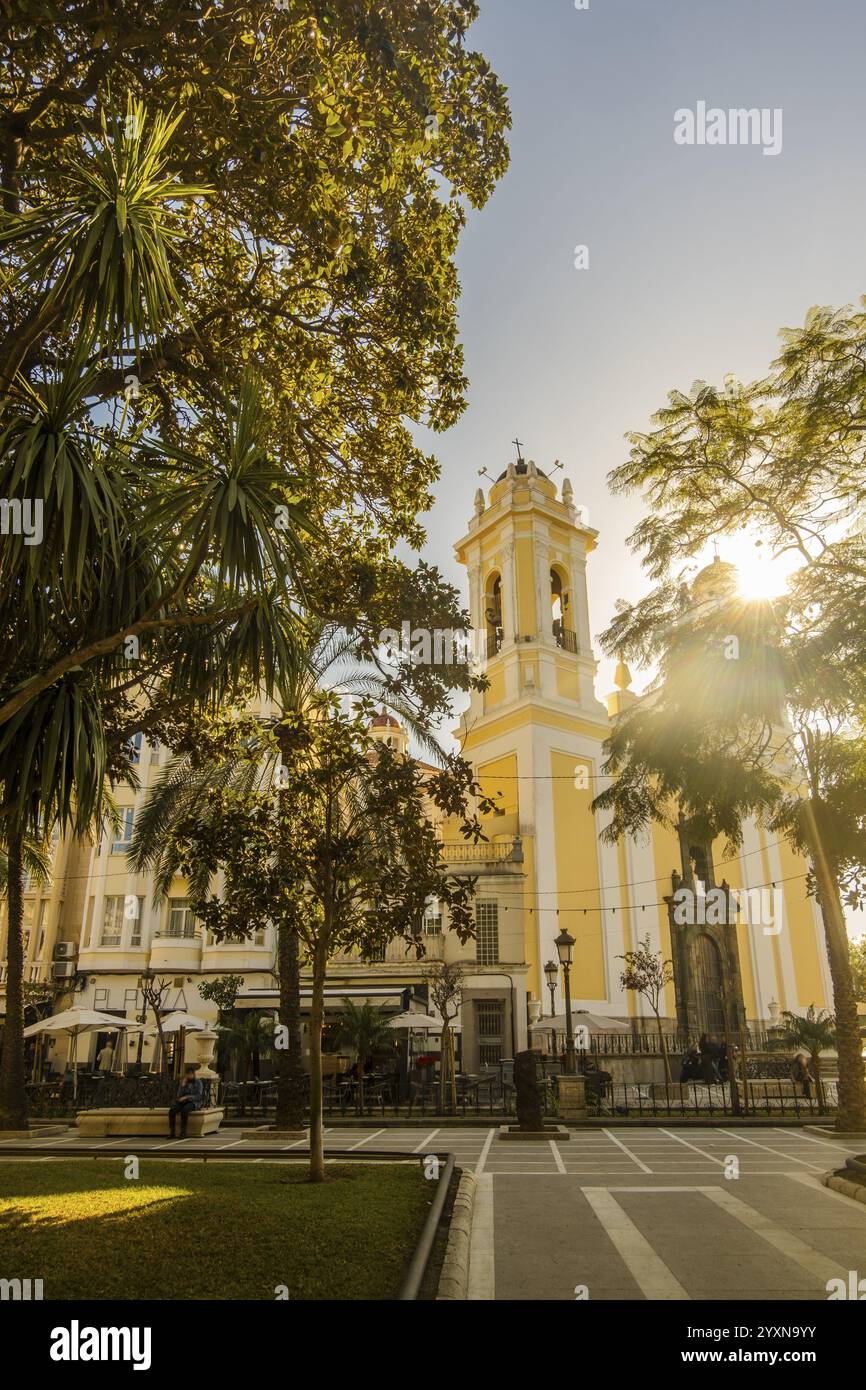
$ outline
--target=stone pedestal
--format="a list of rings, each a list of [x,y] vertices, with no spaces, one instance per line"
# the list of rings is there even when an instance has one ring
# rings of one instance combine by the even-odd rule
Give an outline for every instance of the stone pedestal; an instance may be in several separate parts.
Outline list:
[[[558,1080],[558,1100],[559,1118],[561,1122],[566,1124],[587,1119],[585,1086],[585,1078],[581,1076],[573,1076],[561,1075]]]

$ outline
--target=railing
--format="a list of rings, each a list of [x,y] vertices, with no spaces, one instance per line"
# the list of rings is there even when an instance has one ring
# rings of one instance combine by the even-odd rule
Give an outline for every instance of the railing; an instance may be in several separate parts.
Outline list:
[[[503,863],[509,861],[515,848],[515,840],[493,843],[488,842],[468,843],[444,843],[440,849],[441,856],[447,863]]]
[[[734,1105],[730,1084],[724,1083],[669,1083],[618,1084],[595,1078],[591,1074],[586,1077],[587,1110],[590,1116],[722,1116],[767,1115],[816,1117],[834,1111],[837,1105],[836,1082],[828,1081],[823,1084],[823,1106],[816,1096],[807,1097],[799,1093],[793,1082],[769,1078],[750,1079],[745,1097],[741,1083],[737,1088],[738,1106]]]
[[[558,647],[575,655],[578,651],[577,637],[575,633],[564,628],[558,623],[554,623],[554,636]]]

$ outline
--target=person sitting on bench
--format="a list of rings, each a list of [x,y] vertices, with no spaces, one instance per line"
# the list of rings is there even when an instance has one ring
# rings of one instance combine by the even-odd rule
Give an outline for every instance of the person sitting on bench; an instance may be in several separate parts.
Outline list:
[[[177,1097],[169,1108],[169,1125],[171,1138],[176,1138],[176,1115],[180,1115],[182,1140],[187,1137],[188,1120],[191,1112],[201,1108],[203,1093],[203,1083],[195,1077],[196,1067],[192,1064],[187,1064],[184,1069],[184,1079],[179,1089]]]

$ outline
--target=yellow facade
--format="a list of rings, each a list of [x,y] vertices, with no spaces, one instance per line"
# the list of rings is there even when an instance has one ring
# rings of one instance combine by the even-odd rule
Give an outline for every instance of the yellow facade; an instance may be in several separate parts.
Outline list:
[[[564,925],[576,940],[570,984],[575,1007],[624,1019],[645,1017],[646,1004],[620,988],[621,955],[649,935],[652,948],[676,957],[668,903],[672,871],[683,874],[683,848],[674,832],[655,826],[643,840],[608,846],[601,841],[602,822],[590,805],[600,786],[603,745],[616,714],[636,698],[628,688],[628,671],[605,706],[596,696],[587,589],[587,561],[597,545],[597,534],[583,523],[567,479],[560,489],[534,463],[511,464],[485,497],[479,491],[468,530],[455,548],[468,573],[470,610],[474,629],[487,632],[487,692],[474,694],[456,733],[487,794],[499,794],[504,817],[492,817],[490,826],[520,837],[525,852],[523,901],[528,993],[548,1009],[543,963],[556,958],[554,940]],[[783,887],[783,920],[768,927],[740,919],[736,931],[743,1004],[749,1022],[768,1024],[778,1008],[829,1007],[829,975],[819,916],[805,893],[805,863],[751,824],[737,859],[726,859],[723,845],[710,849],[717,884],[724,877],[733,889],[756,890],[775,881]],[[678,1018],[678,987],[670,984],[662,1006],[671,1022]]]

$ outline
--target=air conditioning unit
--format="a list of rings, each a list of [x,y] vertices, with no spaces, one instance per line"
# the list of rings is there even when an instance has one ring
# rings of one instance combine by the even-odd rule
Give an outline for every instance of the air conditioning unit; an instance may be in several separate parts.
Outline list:
[[[57,942],[54,947],[53,956],[54,960],[67,960],[77,957],[79,948],[77,942]]]
[[[54,962],[52,966],[52,978],[56,980],[73,978],[77,972],[77,967],[74,961],[64,961],[62,962]]]

